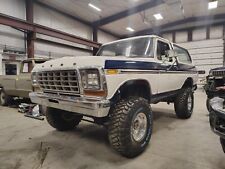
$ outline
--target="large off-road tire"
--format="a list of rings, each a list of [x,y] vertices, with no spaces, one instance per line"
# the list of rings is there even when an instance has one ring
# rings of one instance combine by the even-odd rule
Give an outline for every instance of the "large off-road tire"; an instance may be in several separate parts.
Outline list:
[[[152,132],[152,126],[153,120],[152,115],[152,111],[148,101],[143,98],[134,97],[136,98],[131,98],[120,101],[111,108],[109,117],[110,117],[108,129],[108,135],[111,146],[118,152],[124,156],[130,158],[134,157],[138,155],[144,151],[148,144],[150,140]]]
[[[206,104],[207,109],[210,113],[212,110],[212,108],[210,104],[210,99],[208,98],[207,97]]]
[[[225,152],[225,139],[220,137],[220,141],[223,149],[224,154]]]
[[[9,105],[12,101],[12,97],[8,96],[3,89],[0,91],[0,104],[1,106],[5,106]]]
[[[49,124],[54,128],[55,128],[60,131],[65,131],[74,129],[80,122],[82,118],[82,115],[77,115],[70,112],[69,112],[62,110],[57,109],[48,107],[45,112],[46,118]]]
[[[176,114],[177,117],[181,119],[187,119],[191,117],[193,111],[194,105],[194,97],[193,92],[191,88],[184,88],[186,89],[182,89],[182,90],[175,99],[174,105]]]

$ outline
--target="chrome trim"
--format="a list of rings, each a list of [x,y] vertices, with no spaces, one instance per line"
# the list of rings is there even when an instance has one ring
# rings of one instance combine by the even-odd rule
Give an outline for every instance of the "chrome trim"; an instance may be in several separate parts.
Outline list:
[[[99,71],[100,85],[100,89],[96,90],[92,90],[95,91],[99,91],[103,90],[107,92],[107,84],[106,79],[105,72],[103,68],[99,66],[90,66],[88,67],[78,67],[79,73],[78,73],[79,75],[80,85],[81,83],[80,87],[82,92],[82,94],[84,94],[84,89],[85,90],[83,87],[83,83],[82,85],[81,79],[80,70],[97,69]],[[105,98],[108,96],[103,97]],[[86,95],[84,95],[82,95],[84,96]]]
[[[73,70],[54,70],[37,72],[36,74],[37,78],[37,82],[41,88],[44,92],[50,92],[60,94],[78,95],[80,94],[80,90],[79,83],[78,74],[77,70],[71,69]]]
[[[81,97],[69,96],[64,96],[53,94],[47,94],[40,92],[41,93],[35,92],[33,92],[29,94],[29,96],[32,102],[35,103],[49,107],[52,107],[58,109],[65,110],[71,112],[77,113],[88,116],[97,117],[106,117],[108,114],[110,107],[110,101],[105,99],[100,98],[98,99]]]

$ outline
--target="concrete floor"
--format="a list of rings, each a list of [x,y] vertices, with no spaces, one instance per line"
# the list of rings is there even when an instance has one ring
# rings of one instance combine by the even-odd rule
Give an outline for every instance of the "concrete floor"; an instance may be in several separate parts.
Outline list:
[[[0,107],[0,169],[35,169],[39,168],[48,169],[75,169],[100,168],[105,169],[112,168],[135,169],[139,168],[144,169],[203,169],[225,169],[225,164],[224,155],[221,147],[219,143],[219,137],[213,134],[210,129],[208,120],[207,111],[205,105],[206,95],[202,92],[198,91],[195,95],[195,106],[194,113],[191,119],[187,120],[180,120],[175,117],[173,106],[162,103],[153,106],[154,116],[154,129],[150,144],[145,152],[135,159],[127,159],[120,156],[110,148],[107,139],[107,134],[104,128],[90,123],[82,122],[76,130],[68,132],[59,132],[50,127],[46,122],[26,118],[14,108]]]

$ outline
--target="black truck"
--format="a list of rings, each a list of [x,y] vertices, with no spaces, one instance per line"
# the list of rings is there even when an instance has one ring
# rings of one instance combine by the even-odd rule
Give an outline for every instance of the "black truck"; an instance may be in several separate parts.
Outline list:
[[[210,70],[209,74],[207,77],[207,82],[204,88],[206,92],[207,96],[207,100],[206,102],[207,108],[209,112],[209,119],[211,128],[213,132],[220,136],[220,141],[224,152],[225,154],[225,67],[221,67]]]

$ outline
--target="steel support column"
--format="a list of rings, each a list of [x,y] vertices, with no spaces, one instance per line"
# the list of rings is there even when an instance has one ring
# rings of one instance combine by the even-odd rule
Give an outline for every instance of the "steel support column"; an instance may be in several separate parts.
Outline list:
[[[31,31],[27,33],[27,57],[30,58],[34,58],[34,46],[35,32],[31,32]],[[32,24],[33,24],[33,1],[31,0],[26,0],[26,21]],[[30,63],[28,66],[28,71],[31,72],[32,68],[32,64]]]
[[[93,29],[93,41],[96,42],[98,41],[98,29],[99,28],[95,27]],[[98,53],[98,48],[93,48],[93,55],[96,55],[97,51]]]

